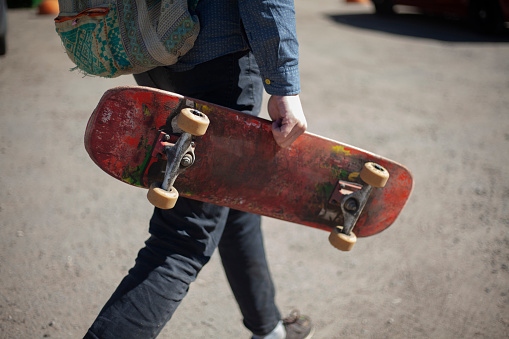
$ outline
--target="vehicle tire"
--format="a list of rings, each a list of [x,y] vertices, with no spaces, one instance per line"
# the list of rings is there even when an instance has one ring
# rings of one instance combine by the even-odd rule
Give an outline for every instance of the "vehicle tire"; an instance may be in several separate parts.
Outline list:
[[[6,53],[6,40],[4,36],[0,36],[0,55],[5,55]]]
[[[6,53],[6,45],[7,25],[7,5],[5,1],[6,0],[0,0],[0,55],[5,55]]]
[[[394,4],[392,0],[371,0],[375,8],[375,13],[379,15],[390,15],[394,14]]]
[[[483,33],[497,33],[502,31],[505,27],[504,19],[500,5],[498,0],[472,0],[469,5],[469,17],[474,27],[479,31]]]

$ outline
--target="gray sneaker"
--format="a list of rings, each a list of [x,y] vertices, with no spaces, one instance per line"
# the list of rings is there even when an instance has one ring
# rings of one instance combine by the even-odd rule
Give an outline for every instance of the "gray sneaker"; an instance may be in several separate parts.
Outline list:
[[[299,311],[295,310],[294,309],[288,317],[283,319],[283,323],[286,330],[286,339],[311,339],[314,333],[314,327],[312,324],[311,319],[307,316],[301,315]]]

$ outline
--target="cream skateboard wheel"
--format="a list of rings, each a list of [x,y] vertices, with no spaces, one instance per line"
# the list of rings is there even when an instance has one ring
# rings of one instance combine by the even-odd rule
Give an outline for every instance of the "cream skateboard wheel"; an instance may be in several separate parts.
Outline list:
[[[179,194],[177,190],[172,186],[169,191],[162,189],[160,183],[152,183],[147,194],[147,199],[156,207],[163,209],[172,209],[175,205],[178,199]]]
[[[367,162],[364,166],[360,173],[361,179],[367,184],[371,186],[381,188],[385,186],[389,178],[389,172],[383,167],[375,163],[371,162]]]
[[[341,228],[339,227],[335,227],[329,236],[329,240],[330,244],[339,250],[344,251],[350,251],[353,247],[356,242],[357,238],[355,234],[352,232],[348,235],[345,234],[341,232]]]
[[[181,112],[177,118],[177,124],[179,128],[188,133],[195,136],[201,136],[205,134],[207,129],[210,122],[207,116],[197,110],[189,108],[181,109]]]

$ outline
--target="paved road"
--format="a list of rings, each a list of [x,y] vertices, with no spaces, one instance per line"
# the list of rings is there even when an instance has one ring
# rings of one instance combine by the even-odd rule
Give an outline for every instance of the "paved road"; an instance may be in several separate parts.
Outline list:
[[[337,0],[296,1],[301,49],[302,95],[310,131],[373,151],[407,165],[415,174],[416,187],[408,206],[392,228],[375,237],[360,239],[352,253],[339,253],[327,244],[327,233],[264,218],[267,250],[277,288],[280,308],[285,313],[296,307],[313,317],[317,327],[316,338],[501,338],[509,336],[509,151],[509,38],[489,38],[476,34],[461,24],[407,14],[391,18],[374,18],[368,5],[349,5]],[[0,338],[80,338],[132,263],[147,234],[147,221],[152,211],[145,200],[144,191],[118,183],[96,168],[85,152],[82,139],[87,120],[102,93],[110,87],[134,83],[131,77],[109,80],[86,77],[73,72],[54,31],[51,17],[37,16],[33,10],[9,11],[8,53],[0,59],[0,325]],[[249,338],[217,257],[205,268],[160,338]]]

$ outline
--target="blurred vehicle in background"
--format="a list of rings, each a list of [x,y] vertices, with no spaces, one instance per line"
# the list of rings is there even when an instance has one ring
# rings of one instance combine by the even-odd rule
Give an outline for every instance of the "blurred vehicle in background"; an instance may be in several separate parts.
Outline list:
[[[6,52],[6,43],[7,23],[7,5],[5,0],[0,0],[0,55],[4,55]]]
[[[425,13],[432,14],[447,15],[456,17],[469,19],[476,28],[484,32],[499,32],[505,29],[505,23],[509,21],[509,0],[371,0],[374,5],[377,14],[388,15],[393,14],[395,5],[413,6]]]

